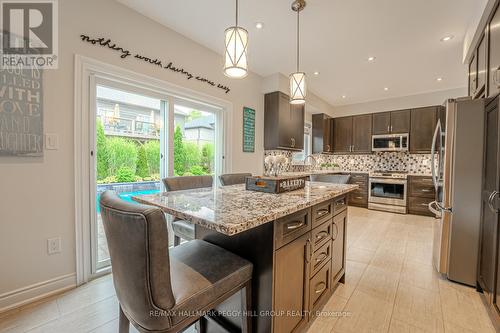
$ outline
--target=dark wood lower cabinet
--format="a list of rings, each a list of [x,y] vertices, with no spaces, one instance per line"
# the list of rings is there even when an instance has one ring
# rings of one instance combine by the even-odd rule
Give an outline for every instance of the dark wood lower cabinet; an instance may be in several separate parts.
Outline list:
[[[337,215],[333,218],[333,234],[332,238],[333,242],[332,251],[332,278],[334,283],[338,281],[343,272],[345,268],[346,259],[345,246],[345,236],[347,217],[347,209],[341,213]]]
[[[408,188],[407,192],[408,200],[408,214],[430,216],[434,216],[427,207],[429,203],[435,200],[435,191],[431,176],[408,176]]]
[[[350,184],[355,184],[359,186],[359,188],[349,194],[349,205],[358,207],[367,208],[368,206],[368,181],[369,177],[367,173],[351,173]]]
[[[498,97],[487,106],[486,112],[484,168],[483,177],[482,212],[479,253],[478,284],[478,288],[483,291],[484,298],[489,307],[491,316],[498,332],[500,330],[500,241],[499,243],[500,230],[499,226],[500,220],[499,216],[500,204],[499,196],[500,188],[500,147],[499,140],[500,122]]]
[[[279,312],[283,311],[284,315],[274,316],[274,332],[293,332],[300,328],[307,323],[308,319],[307,313],[309,306],[308,294],[309,282],[309,268],[310,234],[309,232],[293,241],[276,251],[275,255],[274,310]],[[296,315],[285,315],[292,312]]]

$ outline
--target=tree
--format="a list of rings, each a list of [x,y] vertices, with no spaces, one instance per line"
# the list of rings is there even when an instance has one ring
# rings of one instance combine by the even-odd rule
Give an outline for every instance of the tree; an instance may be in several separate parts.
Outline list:
[[[109,176],[109,170],[108,172],[109,164],[109,154],[107,144],[107,140],[104,132],[104,128],[102,123],[100,119],[97,119],[96,124],[96,143],[97,153],[96,151],[97,159],[97,179],[101,180]]]
[[[183,135],[181,129],[179,125],[177,125],[174,132],[174,174],[181,176],[186,172],[185,165],[185,154],[183,142]]]
[[[144,146],[145,145],[140,145],[138,149],[137,156],[136,175],[142,178],[148,177],[149,176],[149,172],[147,156],[146,150]]]
[[[201,165],[206,173],[210,174],[213,173],[214,152],[214,147],[213,143],[207,143],[202,146],[201,157]]]

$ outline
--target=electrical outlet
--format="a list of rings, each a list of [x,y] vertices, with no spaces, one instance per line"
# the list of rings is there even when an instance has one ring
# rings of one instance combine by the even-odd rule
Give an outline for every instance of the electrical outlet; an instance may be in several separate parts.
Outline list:
[[[57,238],[51,238],[47,240],[47,250],[49,255],[59,253],[61,252],[61,238],[59,237],[55,237]]]

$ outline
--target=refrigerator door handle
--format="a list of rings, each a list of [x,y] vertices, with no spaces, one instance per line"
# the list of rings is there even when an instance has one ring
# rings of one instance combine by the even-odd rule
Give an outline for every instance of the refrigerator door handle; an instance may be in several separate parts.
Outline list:
[[[435,218],[440,218],[441,216],[441,211],[440,211],[435,208],[434,207],[435,204],[437,208],[437,202],[435,201],[428,203],[428,208],[431,212],[432,213],[437,217]]]
[[[435,160],[436,151],[435,149],[436,141],[438,137],[438,132],[440,135],[441,129],[441,125],[440,120],[438,120],[435,131],[433,136],[431,148],[431,164],[432,180],[437,194],[438,190],[438,182],[436,173]]]
[[[493,202],[494,198],[498,195],[499,195],[499,192],[497,191],[493,191],[490,195],[488,201],[488,205],[491,211],[495,213],[498,213],[499,211],[498,209],[494,207]]]

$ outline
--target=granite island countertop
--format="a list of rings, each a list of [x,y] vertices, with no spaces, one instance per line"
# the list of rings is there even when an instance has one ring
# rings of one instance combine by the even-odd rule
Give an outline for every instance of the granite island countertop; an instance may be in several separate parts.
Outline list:
[[[159,207],[165,212],[174,216],[230,236],[240,233],[314,205],[355,190],[359,186],[350,184],[336,184],[313,182],[306,182],[305,188],[279,194],[272,194],[245,190],[245,184],[213,188],[207,188],[133,196],[132,199],[140,203],[147,204]]]

